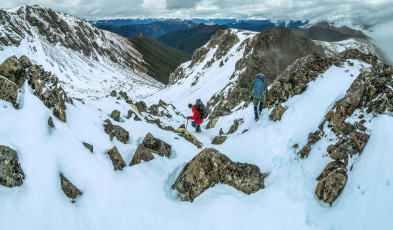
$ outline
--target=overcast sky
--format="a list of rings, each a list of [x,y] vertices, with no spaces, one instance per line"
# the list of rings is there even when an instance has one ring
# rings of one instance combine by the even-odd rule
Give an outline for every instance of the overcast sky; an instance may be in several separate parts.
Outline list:
[[[330,22],[343,21],[346,25],[349,21],[358,24],[365,24],[374,25],[393,20],[393,0],[281,0],[34,0],[6,0],[0,2],[0,8],[10,8],[22,5],[31,4],[38,4],[63,12],[87,19],[98,19],[148,17],[196,18],[195,17],[208,18],[226,18],[230,17],[239,19],[252,18],[266,18],[275,20],[280,19],[286,20],[291,19],[306,19],[314,21],[319,21],[326,20]]]

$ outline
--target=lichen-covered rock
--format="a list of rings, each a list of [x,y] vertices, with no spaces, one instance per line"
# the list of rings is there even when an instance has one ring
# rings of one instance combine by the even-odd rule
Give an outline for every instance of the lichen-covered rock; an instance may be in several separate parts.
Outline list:
[[[112,119],[118,122],[120,121],[120,111],[116,110],[112,111],[112,112],[110,116]]]
[[[232,134],[237,131],[238,128],[241,123],[243,123],[243,119],[235,119],[233,124],[230,128],[227,134]]]
[[[54,121],[53,123],[53,119],[54,118],[50,117],[48,119],[48,126],[51,128],[55,128]]]
[[[7,58],[0,66],[0,74],[16,84],[18,88],[22,87],[23,83],[24,83],[25,79],[23,75],[24,68],[22,66],[16,56],[14,56]]]
[[[24,173],[21,167],[18,155],[16,151],[12,149],[7,146],[0,145],[0,184],[4,186],[9,187],[21,186],[25,177]]]
[[[107,153],[111,160],[115,171],[118,170],[122,170],[126,165],[118,150],[116,146],[115,146],[107,152]]]
[[[117,92],[114,90],[112,90],[110,94],[111,97],[116,97],[117,96]]]
[[[93,145],[89,144],[85,142],[83,142],[83,144],[92,154],[93,152]]]
[[[338,161],[346,160],[348,157],[358,153],[361,154],[368,141],[369,137],[369,135],[361,132],[354,132],[349,135],[349,136],[338,141],[336,144],[328,146],[327,150],[331,158]]]
[[[178,191],[181,198],[186,201],[192,201],[203,192],[219,183],[226,184],[231,186],[247,194],[250,194],[264,188],[264,179],[267,175],[260,172],[260,170],[257,166],[245,163],[239,163],[231,161],[227,156],[212,148],[207,148],[202,151],[189,162],[187,164],[179,175],[172,187]]]
[[[183,128],[180,128],[176,130],[176,131],[180,137],[181,136],[185,138],[185,139],[199,148],[202,148],[202,143],[192,134],[187,130]]]
[[[66,106],[64,102],[62,101],[60,101],[53,109],[53,115],[59,119],[60,120],[64,122],[66,122]]]
[[[142,144],[139,144],[137,148],[133,157],[129,165],[130,166],[137,164],[139,164],[142,160],[146,162],[147,162],[154,159],[154,156],[151,150],[147,148]]]
[[[217,136],[215,137],[214,137],[211,143],[216,145],[220,145],[220,144],[224,143],[227,138],[227,136]]]
[[[19,90],[17,85],[13,82],[1,76],[0,77],[0,99],[3,100],[10,102],[13,104],[14,108],[18,109],[18,96]]]
[[[127,131],[123,128],[117,125],[113,125],[109,119],[106,119],[104,122],[104,129],[106,133],[110,136],[110,140],[113,140],[114,136],[115,137],[121,142],[125,144],[128,142],[129,138],[129,132]]]
[[[145,137],[142,143],[144,146],[145,147],[153,151],[153,153],[160,155],[160,156],[169,157],[171,152],[171,145],[170,145],[163,141],[154,137],[151,133],[148,133]]]
[[[206,128],[207,129],[214,128],[218,121],[218,118],[213,118],[208,124]]]
[[[274,121],[278,121],[281,120],[282,116],[285,112],[286,110],[281,104],[280,102],[277,106],[275,106],[271,113],[270,112],[269,118]]]
[[[309,155],[311,150],[310,146],[306,145],[299,151],[298,155],[299,154],[301,158],[307,158]]]
[[[82,192],[74,185],[62,174],[60,173],[61,184],[63,192],[67,195],[66,196],[72,199],[71,203],[75,203],[75,200],[77,197],[82,195]]]
[[[326,203],[329,203],[330,205],[339,197],[345,186],[347,181],[347,171],[345,167],[342,163],[337,161],[332,161],[334,162],[329,163],[322,172],[317,178],[318,182],[315,193],[317,195],[318,199]]]
[[[137,106],[138,112],[146,112],[147,110],[147,106],[145,102],[143,101],[138,101],[140,102],[136,102],[135,104],[136,108]]]

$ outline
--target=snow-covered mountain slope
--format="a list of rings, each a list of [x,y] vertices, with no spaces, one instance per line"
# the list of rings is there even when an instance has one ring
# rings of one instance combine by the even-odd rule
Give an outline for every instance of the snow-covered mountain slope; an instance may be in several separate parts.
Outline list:
[[[31,6],[24,6],[8,10],[0,10],[0,17],[1,21],[0,28],[0,62],[13,55],[19,56],[26,55],[34,62],[43,66],[47,70],[57,75],[69,96],[79,98],[107,96],[113,90],[122,90],[128,92],[135,97],[150,95],[164,86],[144,73],[147,71],[143,64],[143,58],[125,38],[96,28],[86,21],[67,14],[56,12],[38,5]]]
[[[362,154],[350,158],[352,167],[348,172],[348,181],[341,195],[332,205],[320,202],[314,194],[317,183],[315,179],[331,160],[325,149],[332,143],[327,137],[317,143],[307,159],[299,159],[294,144],[301,146],[307,143],[308,136],[325,118],[326,113],[343,97],[355,79],[361,78],[365,72],[378,73],[370,64],[359,60],[349,60],[340,66],[331,66],[316,77],[302,94],[292,96],[281,104],[287,108],[280,121],[274,122],[268,119],[272,111],[265,108],[258,123],[253,120],[252,108],[243,108],[219,119],[214,128],[197,133],[188,128],[202,143],[204,147],[214,147],[235,161],[254,164],[269,176],[265,179],[265,188],[253,194],[247,195],[229,186],[220,184],[208,189],[191,203],[180,201],[171,187],[184,166],[201,150],[171,131],[164,131],[153,124],[126,118],[127,113],[132,107],[123,100],[112,97],[95,100],[74,101],[74,105],[67,105],[67,124],[54,118],[55,128],[49,128],[47,122],[51,112],[33,93],[26,83],[23,97],[24,107],[16,111],[10,103],[0,100],[0,145],[6,145],[17,151],[26,177],[22,186],[11,188],[0,186],[0,229],[159,229],[309,229],[388,229],[393,225],[391,203],[393,199],[392,177],[393,147],[391,140],[393,133],[388,127],[393,127],[392,114],[365,113],[369,130],[370,138]],[[105,153],[115,145],[128,166],[138,146],[148,132],[172,146],[170,158],[155,156],[154,160],[127,167],[120,171],[114,171],[111,160]],[[111,141],[104,130],[103,123],[107,118],[129,132],[129,141],[123,143],[115,138]],[[64,175],[83,192],[73,205],[62,191],[59,173]],[[238,128],[222,145],[211,145],[211,139],[222,129],[226,134],[235,119],[243,119]],[[108,117],[115,109],[121,112],[119,123]],[[172,114],[172,119],[180,124],[185,122],[182,116]],[[209,89],[196,87],[193,94],[200,95]],[[94,146],[93,154],[82,145],[84,141]],[[212,91],[221,90],[222,85],[209,85]],[[386,72],[385,80],[391,84],[392,76]]]
[[[211,113],[210,120],[232,112],[242,107],[249,97],[248,90],[255,74],[259,72],[264,73],[268,78],[268,84],[272,83],[287,67],[300,57],[304,57],[316,52],[322,56],[334,57],[348,49],[358,49],[364,53],[377,54],[376,48],[369,41],[361,39],[351,39],[337,43],[332,42],[312,41],[295,34],[288,29],[282,28],[276,28],[260,33],[231,29],[219,32],[204,46],[194,52],[193,59],[181,65],[170,77],[170,85],[158,93],[146,99],[147,104],[153,104],[161,100],[174,105],[181,112],[187,111],[187,104],[195,102],[196,98],[201,98],[207,105]]]

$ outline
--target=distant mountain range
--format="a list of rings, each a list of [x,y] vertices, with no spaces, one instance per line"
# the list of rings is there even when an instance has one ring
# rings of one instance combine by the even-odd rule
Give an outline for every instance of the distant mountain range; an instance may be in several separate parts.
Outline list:
[[[103,25],[98,22],[94,25],[99,28],[105,30],[118,34],[122,36],[127,37],[138,34],[139,33],[143,33],[153,38],[157,38],[160,36],[176,30],[179,30],[191,28],[196,26],[200,23],[195,21],[190,20],[172,19],[161,21],[156,21],[146,24],[136,24],[117,26],[111,24],[107,24]]]
[[[128,39],[133,45],[136,50],[143,55],[148,75],[165,84],[168,84],[169,75],[181,64],[187,61],[191,60],[191,54],[186,53],[170,47],[161,43],[146,35],[142,33],[129,37]]]
[[[215,34],[218,30],[227,29],[228,27],[224,25],[212,25],[210,26],[202,23],[197,26],[189,29],[174,31],[164,35],[160,36],[157,40],[160,42],[165,44],[169,46],[185,52],[191,54],[198,48],[204,45],[210,40],[211,36]]]

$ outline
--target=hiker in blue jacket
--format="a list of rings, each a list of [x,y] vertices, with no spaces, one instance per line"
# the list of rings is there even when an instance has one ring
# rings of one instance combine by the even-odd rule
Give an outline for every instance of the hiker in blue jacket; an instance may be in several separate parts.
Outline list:
[[[249,92],[250,97],[253,102],[254,108],[255,120],[258,120],[263,108],[263,104],[267,101],[267,105],[268,107],[270,102],[269,99],[269,94],[268,90],[266,86],[266,77],[264,74],[258,73],[255,75],[255,79],[253,83],[251,84]],[[258,104],[259,106],[259,113],[258,110]]]

